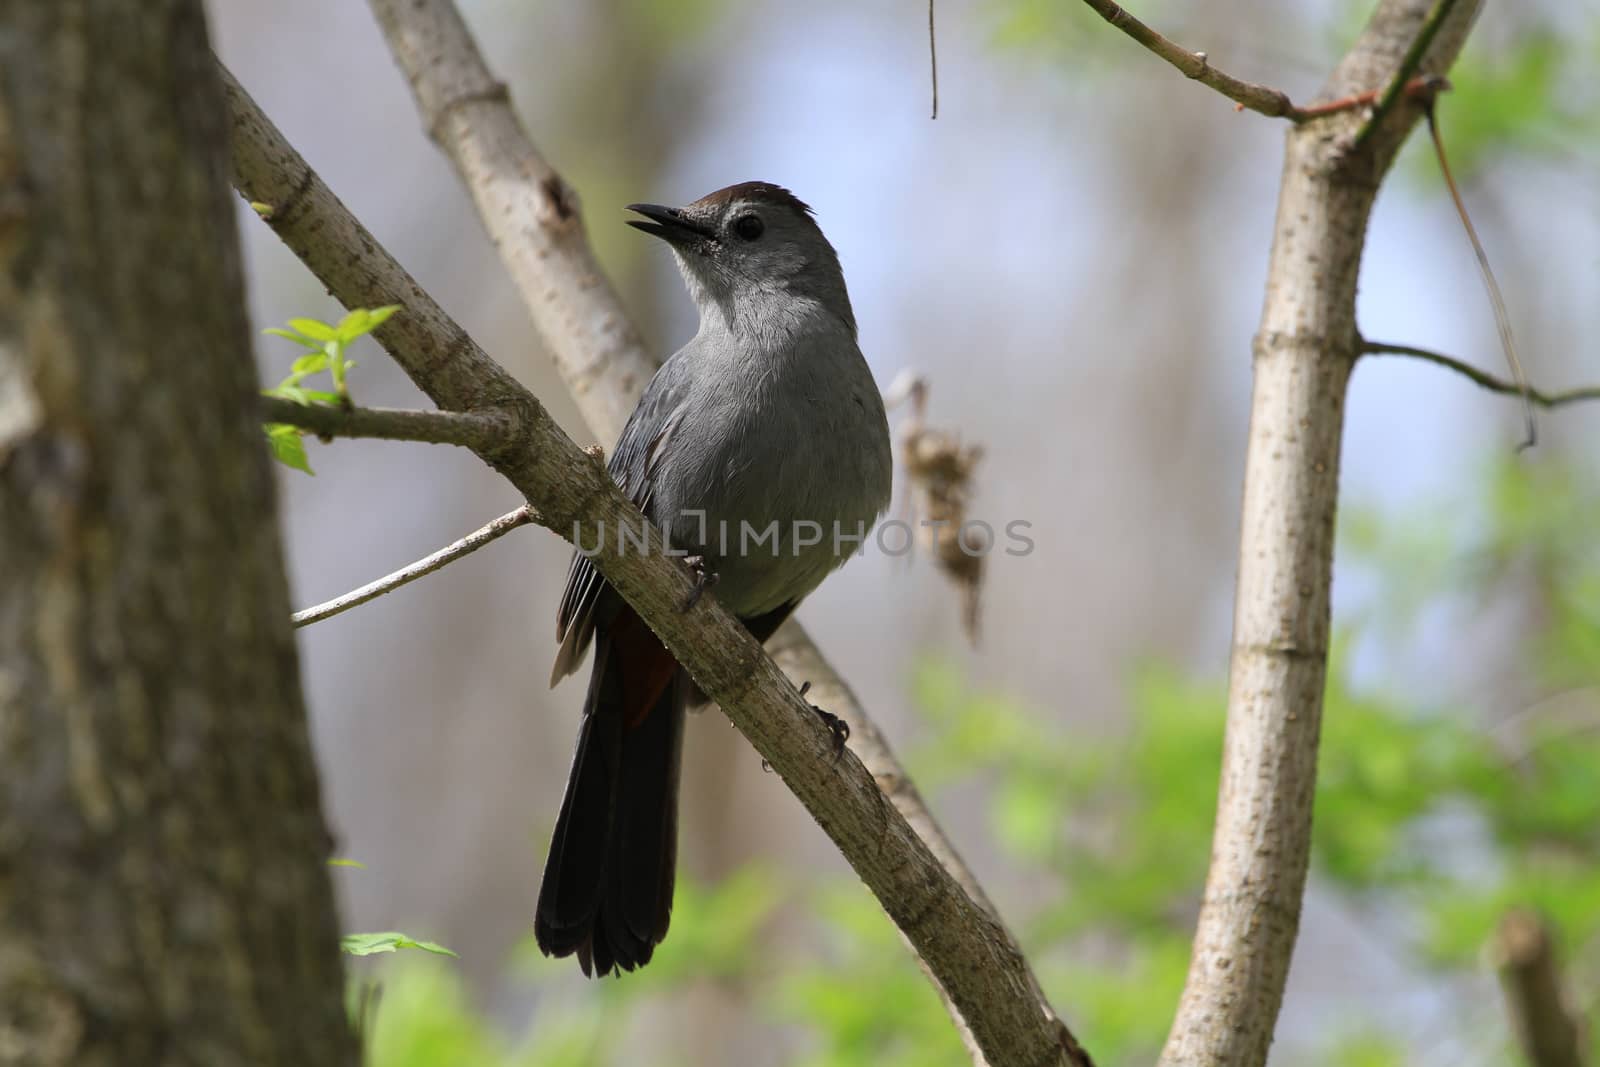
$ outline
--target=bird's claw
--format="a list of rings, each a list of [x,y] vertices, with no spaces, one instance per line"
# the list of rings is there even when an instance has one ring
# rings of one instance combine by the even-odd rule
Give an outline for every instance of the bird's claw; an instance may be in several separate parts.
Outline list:
[[[836,762],[842,755],[850,735],[849,724],[843,719],[811,703],[810,708],[819,718],[832,736],[832,746],[833,757]],[[804,698],[812,686],[808,680],[800,686],[799,695]]]
[[[808,704],[812,711],[817,715],[832,737],[832,752],[835,763],[842,756],[850,735],[850,728],[845,720],[828,712],[814,704]],[[808,680],[799,687],[799,694],[803,699],[812,687]],[[761,768],[763,772],[770,772],[772,768],[766,759],[762,759]]]
[[[812,710],[816,713],[832,736],[832,748],[833,758],[835,762],[843,756],[850,734],[850,729],[847,722],[843,719],[830,713],[815,705],[811,705]]]
[[[687,613],[697,604],[706,590],[716,584],[719,577],[717,573],[711,569],[706,558],[701,555],[685,556],[685,562],[695,576],[694,584],[681,607],[682,612]]]

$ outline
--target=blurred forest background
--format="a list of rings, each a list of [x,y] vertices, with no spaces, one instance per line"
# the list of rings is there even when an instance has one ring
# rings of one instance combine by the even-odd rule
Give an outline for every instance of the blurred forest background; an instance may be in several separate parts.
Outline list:
[[[776,180],[810,201],[844,261],[867,355],[882,385],[910,366],[931,380],[931,420],[986,448],[974,516],[1033,523],[1034,553],[990,559],[980,645],[964,640],[957,596],[929,564],[867,555],[824,585],[800,614],[907,758],[940,816],[1032,956],[1058,1009],[1104,1065],[1145,1063],[1161,1043],[1181,984],[1214,811],[1253,330],[1261,300],[1284,129],[1183,80],[1074,2],[940,0],[938,121],[930,121],[925,5],[834,0],[468,0],[464,10],[544,153],[580,192],[593,243],[663,356],[693,332],[692,311],[665,251],[623,226],[623,203],[683,202],[740,179]],[[518,1064],[963,1064],[955,1032],[892,928],[791,796],[719,714],[696,716],[687,739],[679,900],[670,937],[644,973],[600,985],[536,956],[528,937],[539,873],[574,740],[582,683],[545,689],[566,545],[529,529],[407,590],[301,633],[320,765],[340,853],[366,865],[337,872],[347,930],[398,929],[451,946],[460,960],[382,956],[354,966],[383,985],[371,1055],[383,1067]],[[1421,362],[1371,357],[1357,371],[1349,405],[1331,676],[1313,874],[1274,1064],[1501,1064],[1512,1046],[1486,943],[1509,907],[1535,905],[1555,924],[1573,995],[1593,1019],[1600,976],[1600,409],[1542,415],[1540,447],[1517,456],[1518,407]],[[1549,389],[1600,379],[1600,211],[1599,6],[1548,2],[1489,5],[1439,107],[1443,132],[1508,300],[1529,375]],[[450,312],[588,442],[447,162],[430,146],[365,4],[212,0],[220,55],[329,183]],[[324,600],[449,542],[517,503],[505,483],[463,451],[356,441],[310,449],[316,477],[284,474],[295,603]],[[1437,348],[1499,373],[1503,360],[1468,246],[1420,130],[1379,199],[1362,279],[1361,325],[1367,338]],[[1149,2],[1136,12],[1228,70],[1308,99],[1369,8],[1353,0]],[[293,256],[241,209],[256,324],[339,313]],[[352,383],[361,403],[408,405],[420,397],[369,342]],[[263,381],[282,376],[293,348],[262,340]]]

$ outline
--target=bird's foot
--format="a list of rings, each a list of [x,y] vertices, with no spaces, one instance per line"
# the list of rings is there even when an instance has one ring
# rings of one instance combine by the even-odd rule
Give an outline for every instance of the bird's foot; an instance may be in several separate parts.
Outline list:
[[[832,746],[833,758],[836,762],[843,755],[850,733],[848,723],[840,717],[834,715],[815,705],[808,705],[819,718],[832,736]],[[799,690],[799,694],[803,699],[810,690],[812,684],[808,681],[802,684]],[[761,763],[762,772],[771,772],[771,767],[767,760],[763,759]]]
[[[719,579],[718,573],[712,570],[705,556],[699,555],[685,556],[685,562],[694,575],[695,581],[681,608],[682,612],[687,613],[697,604],[707,589],[715,585]]]
[[[811,709],[819,718],[832,736],[833,757],[836,762],[842,755],[850,735],[849,725],[844,719],[831,713],[816,705],[810,704]],[[804,698],[812,686],[808,680],[800,687],[799,694]]]

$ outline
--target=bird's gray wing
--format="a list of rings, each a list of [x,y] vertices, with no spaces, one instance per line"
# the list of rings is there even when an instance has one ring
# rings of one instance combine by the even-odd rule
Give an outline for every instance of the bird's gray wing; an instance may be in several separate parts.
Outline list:
[[[673,358],[664,363],[654,376],[624,428],[607,466],[610,475],[640,510],[648,514],[656,470],[667,450],[665,445],[680,416],[688,385],[683,361]],[[552,669],[551,686],[578,669],[593,637],[597,611],[603,600],[615,599],[603,577],[587,556],[575,551],[557,617],[557,636],[560,646]]]

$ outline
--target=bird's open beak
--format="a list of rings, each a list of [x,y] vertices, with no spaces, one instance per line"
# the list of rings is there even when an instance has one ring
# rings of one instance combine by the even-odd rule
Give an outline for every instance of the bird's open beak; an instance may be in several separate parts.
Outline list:
[[[646,217],[649,221],[627,220],[628,225],[677,245],[685,244],[698,239],[706,239],[714,236],[714,231],[708,226],[686,216],[681,209],[652,204],[631,204],[627,209]]]

